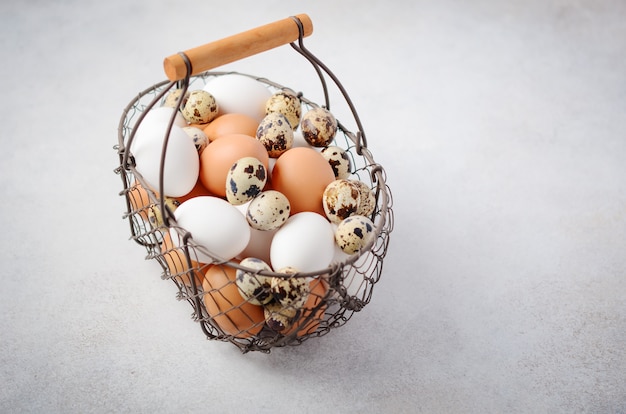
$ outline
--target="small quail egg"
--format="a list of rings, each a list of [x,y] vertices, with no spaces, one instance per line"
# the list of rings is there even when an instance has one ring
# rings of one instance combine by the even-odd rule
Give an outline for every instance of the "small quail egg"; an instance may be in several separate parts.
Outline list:
[[[315,147],[325,147],[329,145],[336,135],[338,124],[333,114],[327,109],[320,107],[316,107],[304,114],[301,121],[301,129],[305,140],[311,145]]]
[[[265,147],[268,152],[269,157],[273,158],[277,158],[283,153],[293,146],[294,136],[293,131],[287,119],[282,113],[277,112],[273,112],[266,115],[260,123],[256,132],[256,137]]]
[[[148,209],[147,216],[149,221],[153,228],[156,228],[164,225],[163,218],[160,208],[160,204],[152,204]],[[165,197],[164,202],[166,207],[169,208],[173,213],[180,204],[180,203],[177,199],[169,197]]]
[[[376,206],[376,198],[371,188],[361,180],[351,180],[358,188],[360,193],[360,200],[359,207],[356,213],[357,215],[368,216],[373,213]]]
[[[360,198],[359,188],[351,180],[343,179],[335,180],[328,184],[324,191],[322,200],[325,213],[328,219],[334,223],[338,223],[357,212],[359,208]]]
[[[185,101],[181,111],[185,119],[190,123],[201,124],[206,124],[218,116],[218,106],[214,97],[208,92],[204,90],[194,90],[188,93],[189,95]]]
[[[249,224],[253,229],[266,231],[276,229],[286,222],[290,214],[290,203],[286,196],[280,192],[275,190],[268,190],[262,192],[252,200],[248,206],[246,214],[246,218]]]
[[[291,307],[298,309],[304,305],[308,296],[310,287],[310,278],[292,276],[287,278],[277,277],[273,277],[271,281],[271,291],[275,300],[285,307]],[[277,273],[291,274],[292,275],[298,272],[294,267],[285,267],[277,271]]]
[[[200,155],[209,143],[209,139],[202,129],[192,126],[187,126],[182,129],[192,138],[199,155]]]
[[[243,157],[235,162],[231,167],[227,174],[226,181],[226,197],[229,202],[234,205],[240,205],[252,199],[260,193],[265,185],[267,180],[267,175],[265,167],[261,161],[254,157]]]
[[[271,294],[271,281],[272,277],[248,272],[237,268],[236,273],[236,284],[242,297],[251,303],[257,305],[263,305],[269,303],[273,298]],[[270,266],[262,260],[257,258],[250,257],[242,260],[239,265],[256,270],[264,270],[271,271]]]
[[[264,306],[265,321],[269,328],[276,332],[281,333],[287,332],[292,326],[294,322],[299,316],[299,309],[292,306],[284,306],[278,302],[270,302]]]
[[[270,113],[277,112],[282,114],[285,116],[293,130],[296,130],[299,124],[301,116],[301,102],[298,96],[290,90],[283,90],[275,93],[266,101],[265,111],[266,115]]]
[[[357,252],[369,243],[374,234],[374,225],[370,219],[364,216],[355,215],[350,217],[349,217],[340,222],[335,231],[335,239],[337,244],[342,251],[348,254],[353,254]]]
[[[162,106],[166,107],[175,108],[182,95],[183,89],[177,88],[179,89],[175,89],[168,93],[162,105]],[[183,104],[186,99],[189,95],[189,92],[187,92],[184,99],[183,100]],[[182,103],[181,106],[182,108]]]
[[[351,168],[351,162],[347,152],[340,147],[336,146],[328,146],[321,150],[321,154],[330,164],[337,179],[345,179],[349,177]]]

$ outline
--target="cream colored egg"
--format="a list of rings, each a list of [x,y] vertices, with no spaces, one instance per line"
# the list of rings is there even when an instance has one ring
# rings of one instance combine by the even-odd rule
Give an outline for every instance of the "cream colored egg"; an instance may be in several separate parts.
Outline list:
[[[338,124],[333,114],[327,109],[321,107],[317,107],[310,110],[303,115],[301,122],[301,129],[304,139],[311,145],[315,147],[325,147],[329,145],[334,138],[338,128]]]
[[[236,283],[240,293],[244,299],[246,299],[251,303],[257,305],[263,305],[270,302],[273,298],[271,291],[271,285],[272,277],[249,272],[237,268],[236,273]],[[270,266],[261,259],[249,257],[242,260],[239,265],[259,271],[262,270],[271,271]]]
[[[205,124],[216,118],[218,114],[218,106],[214,97],[208,92],[204,90],[194,90],[189,92],[188,96],[184,102],[181,112],[184,117],[189,123],[201,124]]]
[[[270,157],[277,158],[293,146],[294,138],[293,131],[286,117],[282,113],[274,112],[266,115],[260,123],[256,132],[256,137],[265,147]]]
[[[356,213],[358,215],[367,216],[371,215],[374,211],[376,206],[376,198],[374,193],[370,187],[361,180],[351,180],[352,183],[357,186],[359,190],[360,198],[359,207]]]
[[[263,189],[267,180],[267,173],[265,167],[261,161],[254,157],[243,157],[235,162],[227,173],[226,182],[226,197],[229,202],[234,205],[238,205],[243,204],[257,196]]]
[[[207,136],[202,129],[192,126],[187,126],[182,129],[192,138],[199,155],[205,149],[209,143],[208,137]]]
[[[267,231],[276,229],[286,222],[290,214],[290,204],[288,199],[281,193],[275,190],[269,190],[260,193],[258,196],[251,200],[246,213],[246,218],[249,224],[253,229]]]
[[[169,92],[165,98],[163,103],[162,106],[166,107],[175,108],[183,95],[183,89],[179,88],[178,88]],[[183,102],[189,94],[188,90],[186,94],[185,93],[185,98],[183,98]]]
[[[283,114],[286,118],[294,131],[298,128],[301,116],[301,102],[298,96],[290,90],[283,90],[275,93],[267,100],[265,107],[266,115],[270,113],[277,112]]]
[[[298,309],[292,306],[284,306],[278,302],[270,302],[264,306],[264,311],[265,321],[269,328],[278,333],[284,333],[290,330],[294,322],[298,317],[300,313]]]
[[[326,216],[332,223],[338,223],[350,216],[358,212],[360,201],[360,193],[358,188],[351,180],[343,179],[332,181],[325,189],[323,195],[323,205]]]
[[[289,277],[273,277],[271,281],[271,291],[274,299],[282,305],[286,307],[290,306],[296,309],[301,308],[305,303],[309,293],[310,282],[310,278],[306,277],[300,277],[293,276]],[[289,275],[293,275],[297,273],[297,269],[290,267],[286,267],[278,270],[277,273],[281,273]]]
[[[330,164],[337,179],[345,179],[349,177],[351,169],[351,162],[349,157],[346,151],[340,147],[336,146],[327,146],[321,150],[321,154]]]
[[[335,231],[335,240],[340,249],[347,254],[354,254],[366,246],[371,240],[375,233],[374,225],[370,219],[364,216],[356,215],[347,218],[341,222],[340,222]]]

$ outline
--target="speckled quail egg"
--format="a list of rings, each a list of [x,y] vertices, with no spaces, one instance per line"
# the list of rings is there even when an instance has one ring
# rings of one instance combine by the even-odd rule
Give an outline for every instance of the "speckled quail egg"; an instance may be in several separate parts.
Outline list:
[[[244,157],[234,162],[227,174],[226,181],[226,197],[228,202],[234,205],[241,205],[251,200],[259,194],[263,189],[267,180],[267,173],[265,167],[261,161],[254,157]]]
[[[179,88],[175,89],[168,93],[162,105],[162,106],[167,107],[174,108],[176,107],[178,102],[181,98],[182,97],[183,89]],[[183,100],[183,104],[189,94],[188,90]],[[182,103],[181,106],[182,108]]]
[[[150,223],[153,228],[156,228],[164,225],[163,218],[160,208],[160,204],[152,204],[148,209],[147,216]],[[165,206],[173,213],[180,204],[180,203],[177,199],[169,197],[165,197],[164,202]]]
[[[285,307],[291,306],[296,309],[301,308],[305,303],[309,293],[310,285],[310,278],[304,277],[273,277],[271,281],[271,291],[275,300]],[[281,273],[291,275],[297,273],[297,269],[290,267],[286,267],[278,270],[276,273]]]
[[[187,99],[183,102],[183,106],[181,110],[183,116],[189,123],[196,124],[205,124],[216,118],[218,114],[218,106],[214,97],[208,92],[204,90],[194,90],[189,93]]]
[[[364,216],[354,215],[345,219],[339,223],[335,231],[335,240],[340,249],[345,253],[350,254],[356,253],[368,244],[374,235],[374,225],[370,219]]]
[[[336,135],[338,124],[333,114],[327,109],[321,107],[317,107],[310,110],[303,115],[300,124],[304,139],[311,145],[315,147],[325,147],[329,145]]]
[[[376,198],[374,193],[370,187],[361,180],[352,180],[353,183],[358,187],[360,195],[360,200],[359,207],[356,213],[358,215],[368,216],[373,213],[376,206]]]
[[[269,328],[276,332],[281,333],[288,332],[293,325],[294,321],[299,318],[300,310],[292,306],[284,306],[278,302],[270,302],[264,306],[265,321]]]
[[[338,223],[357,212],[359,208],[360,198],[359,188],[351,180],[345,179],[335,180],[328,184],[323,193],[322,201],[324,210],[327,218],[333,223]]]
[[[268,190],[262,192],[257,196],[251,200],[246,212],[246,218],[249,224],[253,229],[267,231],[279,228],[290,217],[290,203],[286,196],[280,192],[275,190]]]
[[[269,303],[273,298],[271,291],[271,283],[272,277],[248,272],[241,269],[236,269],[236,284],[242,297],[251,303],[257,305],[263,305]],[[239,265],[256,270],[264,270],[271,271],[270,266],[262,260],[257,258],[250,257],[242,259]]]
[[[287,119],[293,130],[297,130],[301,116],[301,102],[298,96],[290,90],[282,90],[273,94],[266,102],[265,111],[266,115],[270,113],[277,112],[283,114]]]
[[[187,126],[182,128],[193,140],[195,146],[199,155],[206,148],[209,143],[209,139],[202,129],[194,126]]]
[[[273,112],[266,115],[260,123],[256,132],[256,137],[265,147],[270,158],[277,158],[293,146],[294,136],[293,131],[287,119],[283,114],[277,112]]]
[[[349,177],[351,169],[351,162],[349,157],[346,151],[340,147],[336,146],[327,146],[321,150],[321,154],[330,164],[337,179],[345,179]]]

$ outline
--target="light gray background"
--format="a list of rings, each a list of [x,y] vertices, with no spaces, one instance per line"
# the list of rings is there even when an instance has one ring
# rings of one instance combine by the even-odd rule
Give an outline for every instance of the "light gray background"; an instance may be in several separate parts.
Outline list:
[[[2,206],[0,237],[1,288],[0,316],[0,412],[83,413],[87,412],[458,413],[626,413],[626,7],[623,1],[600,0],[460,1],[229,1],[2,1],[0,8],[2,117],[0,163]],[[192,319],[189,304],[175,301],[175,285],[160,280],[158,264],[143,260],[145,250],[129,241],[119,176],[115,176],[117,124],[125,105],[141,90],[165,78],[160,65],[164,56],[298,13],[309,13],[316,30],[306,43],[341,79],[358,107],[375,159],[385,167],[393,193],[396,224],[381,281],[375,287],[372,303],[339,330],[299,347],[243,355],[229,343],[207,341]],[[289,46],[226,67],[266,77],[319,98],[315,75]]]

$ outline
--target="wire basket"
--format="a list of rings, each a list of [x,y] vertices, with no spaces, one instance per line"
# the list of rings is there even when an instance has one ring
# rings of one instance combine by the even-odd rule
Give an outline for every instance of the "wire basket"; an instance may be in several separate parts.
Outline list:
[[[121,176],[126,209],[124,217],[130,224],[131,239],[146,248],[147,258],[157,260],[163,269],[162,278],[171,280],[178,287],[177,298],[190,304],[193,310],[192,317],[200,326],[207,338],[232,343],[243,352],[253,351],[270,352],[271,348],[298,345],[311,338],[323,336],[333,329],[344,325],[352,316],[370,302],[373,287],[379,280],[393,225],[392,200],[384,169],[375,162],[368,148],[360,119],[346,91],[331,71],[304,46],[302,39],[312,33],[312,25],[307,15],[297,15],[166,58],[164,65],[168,80],[156,84],[139,93],[123,111],[118,130],[119,143],[115,146],[120,164],[114,171]],[[209,71],[216,67],[287,43],[311,63],[319,77],[326,103],[321,106],[297,92],[303,112],[320,107],[331,110],[326,77],[331,78],[350,108],[357,130],[354,134],[337,118],[337,132],[330,145],[342,148],[349,160],[349,178],[365,185],[375,201],[367,216],[373,225],[372,235],[359,250],[351,254],[336,255],[327,267],[313,271],[283,270],[254,266],[238,257],[225,259],[194,239],[194,234],[177,223],[176,208],[192,197],[160,197],[164,192],[164,168],[169,139],[176,115],[181,110],[182,98],[176,102],[163,139],[158,185],[151,186],[137,169],[136,161],[131,149],[137,130],[150,110],[160,106],[176,90],[182,95],[193,89],[200,89],[216,78],[234,74],[255,80],[273,93],[292,89],[266,79],[242,73]],[[255,288],[253,294],[244,295],[240,282],[244,279]]]

